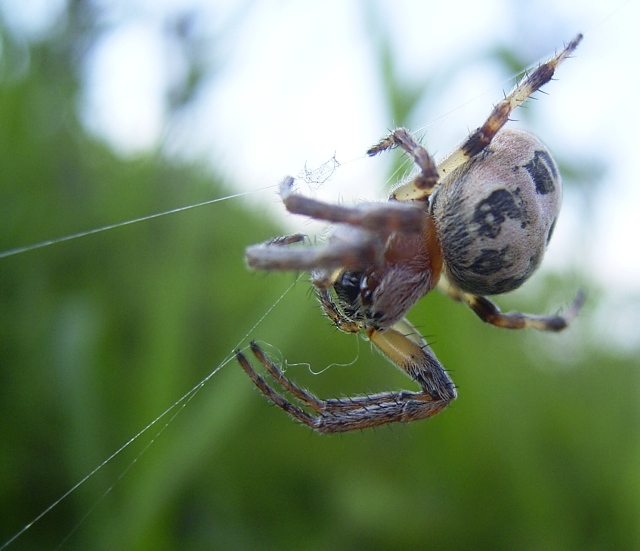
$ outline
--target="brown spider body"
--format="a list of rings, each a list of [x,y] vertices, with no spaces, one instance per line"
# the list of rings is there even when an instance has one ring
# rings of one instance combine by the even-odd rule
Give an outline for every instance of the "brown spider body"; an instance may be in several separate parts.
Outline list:
[[[365,269],[359,268],[342,272],[333,285],[340,307],[346,317],[362,324],[365,329],[370,327],[380,330],[388,329],[403,318],[412,306],[436,286],[441,274],[442,264],[442,257],[433,220],[428,211],[428,203],[416,202],[416,207],[424,210],[424,223],[421,231],[411,234],[395,231],[387,237],[380,262],[374,263]]]
[[[431,417],[443,410],[456,396],[455,385],[427,343],[405,317],[413,305],[436,286],[456,300],[466,303],[481,320],[496,326],[513,329],[530,327],[545,331],[561,331],[574,319],[585,300],[580,292],[565,315],[539,316],[517,312],[504,313],[486,296],[503,293],[520,287],[539,266],[558,216],[562,194],[559,170],[548,149],[532,134],[503,128],[511,112],[553,77],[556,67],[574,51],[583,36],[578,34],[558,55],[538,67],[495,107],[483,125],[469,135],[459,148],[438,164],[406,129],[398,128],[368,151],[370,156],[399,146],[411,157],[419,168],[418,174],[394,188],[389,201],[364,203],[351,207],[321,202],[294,192],[294,178],[286,177],[280,187],[280,194],[287,211],[336,224],[326,245],[299,246],[304,237],[299,235],[276,238],[246,250],[247,265],[258,270],[308,270],[323,311],[340,331],[363,334],[392,362],[421,387],[417,392],[399,391],[337,399],[320,400],[285,377],[279,367],[269,360],[258,344],[251,343],[252,353],[293,401],[278,393],[256,372],[242,352],[236,351],[237,360],[261,392],[297,420],[321,433],[344,432],[395,422],[408,422]]]

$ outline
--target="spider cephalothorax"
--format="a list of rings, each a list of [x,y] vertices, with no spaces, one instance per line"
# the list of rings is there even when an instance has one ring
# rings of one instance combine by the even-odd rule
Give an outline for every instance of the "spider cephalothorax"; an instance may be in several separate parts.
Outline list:
[[[388,202],[363,203],[353,207],[329,204],[295,193],[293,177],[284,178],[279,193],[288,211],[336,224],[325,245],[291,246],[304,240],[297,235],[278,238],[247,248],[247,265],[258,270],[308,270],[324,312],[341,331],[356,333],[362,331],[379,350],[420,386],[420,392],[399,391],[323,401],[291,382],[254,342],[251,351],[279,385],[294,398],[294,403],[275,391],[254,369],[240,350],[236,358],[261,392],[299,421],[320,432],[343,432],[395,422],[406,422],[428,418],[442,411],[456,396],[455,386],[425,340],[404,317],[413,305],[436,286],[455,299],[468,305],[481,319],[496,326],[515,329],[530,327],[545,331],[561,331],[575,318],[585,299],[580,292],[565,315],[538,316],[516,312],[504,313],[487,297],[520,288],[540,264],[559,213],[562,191],[559,170],[548,149],[534,136],[526,132],[503,128],[513,110],[552,78],[557,66],[575,50],[583,35],[578,35],[558,54],[526,76],[504,100],[497,104],[484,124],[475,131],[451,154],[438,165],[406,129],[398,128],[368,151],[370,156],[398,146],[412,158],[420,170],[417,175],[395,187]]]

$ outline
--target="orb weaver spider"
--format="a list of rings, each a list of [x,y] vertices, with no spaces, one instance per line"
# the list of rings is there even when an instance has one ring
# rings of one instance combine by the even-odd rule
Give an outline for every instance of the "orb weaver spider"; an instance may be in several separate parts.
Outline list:
[[[253,269],[309,271],[322,310],[341,332],[363,333],[385,356],[419,385],[420,391],[394,391],[323,401],[288,379],[255,342],[250,343],[252,353],[272,377],[292,399],[284,398],[257,373],[241,350],[236,352],[237,359],[260,392],[295,419],[321,433],[345,432],[396,422],[408,422],[429,418],[441,412],[457,395],[453,382],[424,339],[405,317],[412,306],[435,287],[468,306],[482,321],[508,329],[534,328],[543,331],[561,331],[574,320],[586,298],[580,291],[564,315],[540,316],[517,312],[503,313],[486,295],[500,294],[519,288],[539,266],[559,213],[562,191],[559,170],[548,149],[533,135],[523,131],[503,128],[511,112],[551,79],[557,67],[573,53],[583,37],[579,33],[561,52],[529,73],[493,110],[485,122],[468,136],[461,146],[438,164],[404,127],[396,129],[366,152],[371,156],[399,147],[418,165],[418,174],[394,187],[388,202],[370,202],[347,207],[323,202],[295,193],[293,177],[285,177],[279,191],[287,211],[337,225],[325,245],[294,246],[305,239],[302,235],[283,236],[246,249],[247,265]]]

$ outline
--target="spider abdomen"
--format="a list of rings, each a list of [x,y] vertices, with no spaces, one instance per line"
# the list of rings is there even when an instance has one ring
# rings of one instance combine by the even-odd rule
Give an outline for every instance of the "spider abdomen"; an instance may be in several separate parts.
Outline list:
[[[461,290],[478,295],[492,295],[511,291],[521,286],[540,264],[559,212],[562,194],[561,181],[558,168],[547,148],[532,134],[520,130],[502,129],[495,137],[488,148],[481,154],[462,165],[445,178],[433,196],[431,209],[442,251],[445,272],[449,280]]]

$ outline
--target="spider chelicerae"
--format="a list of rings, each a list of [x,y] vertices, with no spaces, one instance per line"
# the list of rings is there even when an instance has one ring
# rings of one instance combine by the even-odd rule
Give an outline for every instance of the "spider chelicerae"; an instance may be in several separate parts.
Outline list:
[[[420,391],[396,391],[336,399],[320,399],[289,380],[256,343],[251,343],[251,351],[284,392],[280,394],[254,369],[242,351],[236,351],[237,360],[261,392],[298,421],[321,433],[344,432],[396,422],[408,422],[433,417],[456,398],[455,385],[424,339],[405,317],[410,308],[436,286],[453,298],[467,305],[482,320],[499,327],[514,329],[531,327],[543,331],[561,331],[576,317],[586,297],[580,291],[564,315],[540,316],[517,312],[503,313],[486,295],[502,294],[520,287],[539,266],[559,213],[562,191],[559,170],[548,149],[533,134],[503,127],[512,111],[552,78],[557,66],[573,53],[583,36],[579,33],[561,52],[529,73],[493,110],[485,122],[439,165],[405,128],[398,128],[367,151],[370,156],[398,147],[411,157],[419,169],[416,175],[394,187],[388,202],[372,202],[349,206],[326,203],[295,193],[293,177],[286,177],[279,188],[282,201],[289,212],[336,224],[327,242],[321,245],[301,245],[304,235],[283,236],[246,249],[247,264],[253,269],[309,271],[322,309],[340,331],[364,334],[385,356],[419,385]]]

